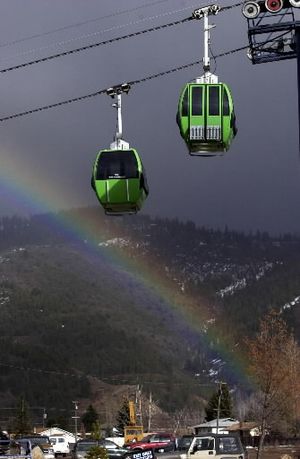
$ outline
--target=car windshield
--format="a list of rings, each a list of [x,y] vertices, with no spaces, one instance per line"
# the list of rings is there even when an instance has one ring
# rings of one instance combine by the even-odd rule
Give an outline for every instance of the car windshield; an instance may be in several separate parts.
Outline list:
[[[31,441],[31,443],[36,445],[37,443],[38,445],[49,444],[50,442],[50,441],[48,437],[44,437],[40,436],[38,437],[24,437],[24,439]]]
[[[179,439],[178,446],[184,448],[186,447],[187,448],[189,447],[192,441],[193,437],[183,437]]]
[[[101,442],[101,446],[103,446],[108,449],[117,449],[120,447],[117,444],[112,441],[108,440],[104,440]]]
[[[237,438],[233,437],[227,437],[225,438],[220,438],[219,441],[219,446],[220,452],[225,453],[233,453],[238,454],[240,451],[240,446],[238,442]]]
[[[144,442],[149,442],[152,438],[152,436],[150,435],[146,435],[148,436],[143,437],[141,441]]]
[[[197,451],[205,450],[209,450],[214,448],[214,439],[210,437],[203,437],[201,438],[197,438],[195,442],[194,448],[194,452]]]
[[[92,447],[97,445],[97,442],[88,442],[86,443],[78,443],[76,448],[78,452],[79,451],[87,451]]]

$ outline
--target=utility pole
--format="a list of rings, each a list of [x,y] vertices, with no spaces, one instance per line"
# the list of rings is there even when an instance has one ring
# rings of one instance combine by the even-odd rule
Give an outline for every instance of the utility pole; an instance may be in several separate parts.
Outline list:
[[[151,425],[152,409],[152,393],[150,390],[149,399],[148,418],[148,422],[147,431],[150,432],[151,430]]]
[[[227,384],[224,382],[219,382],[218,399],[217,410],[217,419],[216,432],[218,435],[219,431],[219,424],[221,408],[222,392],[222,386]]]
[[[216,432],[218,435],[219,431],[219,427],[220,411],[221,404],[222,390],[222,384],[220,381],[219,386],[218,397],[217,414],[217,423]]]
[[[74,416],[72,418],[75,422],[74,421],[75,427],[75,443],[77,443],[78,430],[77,425],[77,419],[79,419],[79,416],[77,415],[78,409],[78,401],[72,401],[72,402],[74,405]]]
[[[47,418],[46,408],[44,406],[43,411],[43,421],[42,426],[43,424],[43,430],[45,426],[45,422]]]

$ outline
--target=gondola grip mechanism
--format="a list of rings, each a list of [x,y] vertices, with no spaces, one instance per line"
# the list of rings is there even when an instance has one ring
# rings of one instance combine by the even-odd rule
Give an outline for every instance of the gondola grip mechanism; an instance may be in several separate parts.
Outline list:
[[[198,9],[193,12],[192,17],[195,19],[202,19],[206,14],[211,15],[215,15],[219,12],[221,8],[217,5],[216,4],[212,5],[204,7]]]

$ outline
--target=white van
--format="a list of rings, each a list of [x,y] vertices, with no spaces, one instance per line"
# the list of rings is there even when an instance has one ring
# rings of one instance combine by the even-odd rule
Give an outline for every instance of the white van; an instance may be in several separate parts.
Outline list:
[[[70,448],[69,444],[67,440],[64,436],[57,435],[54,435],[50,436],[50,442],[52,443],[55,455],[56,458],[58,455],[62,455],[64,457],[69,454],[70,454]]]

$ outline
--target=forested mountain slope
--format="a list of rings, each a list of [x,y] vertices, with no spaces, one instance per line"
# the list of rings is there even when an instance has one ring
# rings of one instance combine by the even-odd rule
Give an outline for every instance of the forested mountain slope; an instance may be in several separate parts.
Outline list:
[[[84,208],[53,215],[36,216],[29,219],[5,218],[0,221],[0,300],[1,313],[0,330],[1,356],[0,395],[2,404],[10,405],[22,393],[31,404],[61,407],[70,406],[72,400],[92,398],[91,376],[113,385],[142,383],[146,390],[152,390],[163,408],[170,412],[206,397],[209,386],[199,385],[212,383],[221,375],[233,385],[239,381],[231,366],[236,346],[243,347],[244,337],[255,332],[260,319],[271,306],[279,309],[295,331],[296,336],[300,338],[300,239],[289,234],[272,240],[266,233],[247,234],[198,228],[191,222],[184,223],[138,216],[118,219],[103,217],[98,208]],[[227,351],[227,361],[220,354],[220,342]]]

